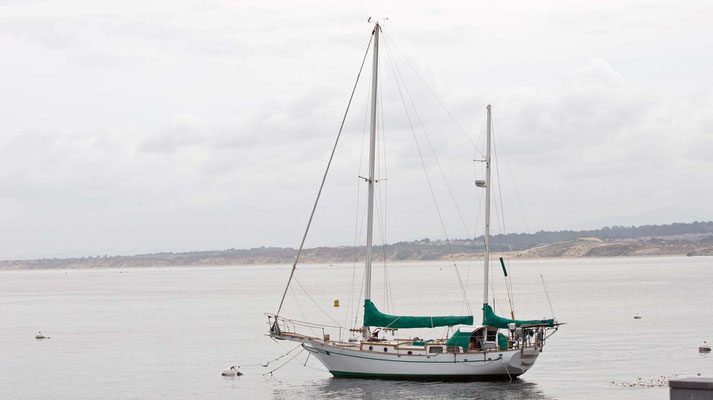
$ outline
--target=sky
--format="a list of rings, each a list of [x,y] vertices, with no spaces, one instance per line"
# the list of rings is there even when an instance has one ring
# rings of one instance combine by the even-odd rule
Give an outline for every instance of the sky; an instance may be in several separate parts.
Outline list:
[[[0,259],[110,255],[273,246],[298,247],[370,35],[369,16],[384,20],[382,43],[376,243],[421,239],[462,238],[482,233],[482,192],[472,181],[483,178],[482,159],[485,105],[493,104],[497,166],[495,233],[713,220],[713,83],[713,3],[706,1],[668,1],[408,2],[62,1],[8,1],[0,3]],[[363,244],[366,161],[364,132],[371,68],[370,58],[361,76],[306,247]]]

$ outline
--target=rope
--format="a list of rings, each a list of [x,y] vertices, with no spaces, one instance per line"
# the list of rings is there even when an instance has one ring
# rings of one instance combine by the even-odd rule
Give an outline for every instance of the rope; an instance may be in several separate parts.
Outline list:
[[[290,350],[286,353],[274,359],[268,361],[264,363],[253,364],[243,365],[238,367],[255,367],[259,366],[263,367],[267,367],[269,364],[279,360],[285,357],[298,348],[302,346],[299,343],[297,346]],[[283,346],[278,342],[273,339],[273,341],[279,345],[284,349],[286,348]]]
[[[315,201],[303,236],[294,262],[292,268],[290,275],[277,312],[275,315],[279,315],[282,307],[289,287],[294,275],[296,267],[302,252],[306,238],[314,216],[322,191],[324,187],[333,158],[351,105],[362,71],[372,40],[373,34],[370,38],[352,91],[333,147]]]
[[[262,376],[269,375],[267,374],[271,375],[277,370],[281,368],[297,357],[300,354],[304,351],[304,348],[302,348],[302,350],[296,354],[284,363],[279,366],[276,368],[268,372],[262,374]]]

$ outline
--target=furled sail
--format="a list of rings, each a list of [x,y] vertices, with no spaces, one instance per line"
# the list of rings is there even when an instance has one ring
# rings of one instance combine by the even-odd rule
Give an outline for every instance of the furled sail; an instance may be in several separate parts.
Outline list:
[[[365,300],[364,309],[364,326],[390,328],[429,328],[445,326],[452,326],[461,324],[466,325],[473,325],[473,316],[402,316],[385,314],[380,312],[370,300]]]
[[[544,325],[550,327],[554,326],[554,319],[532,320],[516,320],[504,318],[496,315],[493,310],[488,304],[483,304],[483,325],[490,326],[498,328],[507,329],[510,323],[515,323],[517,327],[524,325]]]

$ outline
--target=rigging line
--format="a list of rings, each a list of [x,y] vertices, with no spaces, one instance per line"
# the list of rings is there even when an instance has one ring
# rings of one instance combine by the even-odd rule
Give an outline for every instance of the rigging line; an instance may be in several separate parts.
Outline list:
[[[450,188],[443,172],[433,149],[426,133],[426,129],[422,121],[415,104],[409,92],[399,68],[394,61],[391,55],[391,48],[386,44],[386,53],[389,58],[389,63],[396,79],[396,86],[399,90],[399,94],[411,129],[411,134],[415,143],[424,173],[428,182],[428,187],[431,192],[431,196],[433,199],[433,203],[436,207],[436,211],[438,214],[438,218],[441,224],[441,228],[446,239],[451,249],[451,258],[461,290],[469,312],[472,314],[473,312],[470,307],[467,294],[461,278],[459,269],[454,259],[455,255],[455,249],[452,242],[448,236],[445,224],[443,220],[436,196],[431,183],[431,179],[428,175],[428,169],[426,168],[426,164],[423,160],[423,155],[416,136],[416,132],[408,112],[408,107],[404,98],[399,81],[400,77],[403,84],[406,97],[408,97],[414,112],[429,145],[430,146],[437,164],[445,181],[454,203],[464,225],[465,223],[459,209],[452,192],[450,192]],[[467,225],[465,230],[468,230]]]
[[[359,288],[357,292],[357,301],[354,305],[355,319],[355,325],[359,314],[359,305],[361,301],[362,290],[364,286],[365,274],[362,274],[362,279]],[[366,209],[368,205],[366,201],[364,204],[365,211],[362,215],[362,220],[359,235],[359,242],[361,238],[364,228],[364,223],[366,219],[367,214]]]
[[[483,202],[481,196],[478,195],[478,188],[473,192],[474,194],[475,201],[478,205],[478,208],[476,214],[475,224],[472,239],[474,244],[476,243],[478,227],[479,227],[482,208]],[[478,175],[475,161],[477,157],[477,150],[473,156],[474,162],[472,163],[473,171],[473,180],[475,181]],[[466,280],[465,284],[466,290],[468,287],[471,268],[471,263],[469,263],[466,276]],[[480,130],[479,141],[482,139],[483,135],[482,135],[485,124],[486,119],[483,117]]]
[[[365,274],[362,274],[362,277],[359,288],[357,292],[357,300],[354,304],[353,313],[354,311],[355,320],[354,324],[356,324],[359,314],[361,298],[363,291],[365,279]],[[366,210],[368,206],[368,202],[364,202],[364,211],[362,215],[361,226],[359,232],[359,237],[358,241],[360,241],[363,233],[365,220],[366,220],[367,213]],[[359,247],[356,248],[355,256],[358,256]],[[355,260],[355,269],[356,267],[356,258]]]
[[[364,151],[368,117],[368,101],[364,108],[364,116],[362,134],[362,140],[360,150],[359,165],[357,171],[357,180],[356,201],[355,214],[354,237],[354,257],[352,273],[352,277],[349,294],[349,300],[347,306],[347,311],[345,314],[345,326],[348,323],[353,307],[354,286],[356,278],[356,267],[358,259],[358,245],[361,234],[361,230],[363,227],[363,217],[361,228],[359,222],[360,190],[362,178],[360,178],[362,165],[364,156]],[[368,89],[370,95],[371,92],[371,87],[369,84]]]
[[[513,183],[513,187],[515,192],[516,198],[525,226],[528,237],[532,234],[526,217],[517,186],[514,175],[510,166],[509,158],[508,157],[502,139],[499,138],[501,142],[503,148],[503,152],[505,159],[507,168]],[[552,313],[554,314],[552,308],[547,289],[544,283],[544,277],[542,279],[543,287],[546,296]],[[540,262],[539,258],[535,258],[535,264],[542,278],[542,276],[542,272],[540,266]],[[494,126],[496,123],[495,119],[493,119]]]
[[[379,133],[381,138],[380,142],[381,144],[380,148],[383,160],[383,165],[384,175],[379,187],[380,191],[379,194],[383,212],[383,246],[382,248],[384,259],[385,289],[387,293],[387,309],[393,309],[394,305],[393,296],[393,292],[391,288],[388,266],[386,256],[387,234],[388,212],[388,175],[387,152],[387,144],[384,113],[383,88],[383,84],[379,86],[379,94],[382,101],[378,102],[381,116],[380,120],[381,126]],[[383,186],[383,201],[381,198],[381,189]],[[380,71],[379,79],[384,76]],[[381,63],[378,67],[381,68]]]
[[[408,108],[403,95],[399,81],[400,74],[397,74],[395,68],[388,45],[385,46],[392,70],[394,73],[396,83],[398,90],[406,115],[417,150],[420,160],[429,188],[445,238],[451,247],[451,255],[453,258],[453,246],[448,236],[438,203],[430,179],[415,132],[411,118],[408,112]],[[467,294],[463,285],[455,260],[453,263],[455,268],[460,287],[462,291],[462,295],[467,299]],[[472,312],[468,303],[468,308],[472,315]],[[418,114],[417,109],[413,110]]]
[[[495,301],[499,298],[497,297],[493,281],[495,280],[490,278],[489,283],[490,292],[494,303],[492,308],[502,315],[502,310],[498,301]],[[481,196],[476,196],[478,203],[478,209],[476,219],[476,226],[475,230],[477,231],[478,226],[481,221],[480,217],[483,210],[483,200]],[[480,133],[478,137],[478,143],[481,143],[485,141],[485,135],[487,119],[484,115],[481,124]],[[484,268],[489,268],[491,272],[488,274],[494,278],[491,265],[483,265]],[[474,176],[476,179],[478,174],[475,164],[473,164],[473,170]],[[485,239],[484,234],[480,236],[483,238],[483,248],[485,251]],[[472,237],[475,243],[477,236]],[[482,161],[486,158],[483,155],[483,160],[475,160],[478,161]]]
[[[379,177],[377,181],[378,197],[378,201],[376,205],[377,217],[381,242],[381,247],[383,259],[384,283],[383,299],[387,312],[390,312],[389,301],[389,290],[387,266],[386,253],[386,211],[385,188],[387,180],[386,171],[385,138],[383,105],[383,101],[378,101],[380,117],[378,121],[376,136],[377,156],[377,173]],[[378,64],[379,71],[377,75],[379,94],[378,92],[379,99],[383,99],[383,90],[381,64]],[[385,170],[382,179],[382,168]]]
[[[375,208],[377,215],[377,221],[379,233],[381,240],[381,247],[383,259],[384,273],[384,303],[387,313],[390,309],[389,301],[393,306],[393,297],[390,289],[386,253],[386,204],[387,200],[386,195],[386,186],[387,182],[386,173],[384,171],[384,178],[378,180],[378,196]],[[385,152],[385,140],[383,126],[383,108],[382,111],[382,127],[376,134],[383,139],[377,141],[377,152],[384,157],[377,157],[379,161],[378,165],[379,177],[381,173],[382,166],[386,172]]]
[[[505,206],[502,202],[502,181],[500,178],[500,163],[496,162],[495,168],[498,179],[498,192],[500,196],[501,210],[503,221],[503,235],[500,239],[501,246],[505,247],[504,246],[504,241],[505,235],[507,231],[505,227],[505,212],[504,210]],[[510,286],[508,295],[512,297],[509,298],[511,302],[510,307],[513,319],[515,318],[514,314],[515,304],[515,292],[512,288],[512,268],[510,274],[506,277],[505,284]],[[504,254],[507,265],[510,266],[510,252],[505,250]],[[496,158],[497,160],[497,141],[494,141],[493,147],[495,150]],[[505,147],[499,135],[497,139],[500,139],[500,143]]]
[[[502,314],[502,309],[495,290],[494,283],[494,279],[490,279],[489,284],[490,292],[492,293],[492,297],[494,304],[493,308],[501,314]],[[478,143],[483,143],[483,146],[485,146],[486,139],[487,121],[487,116],[483,116],[480,132],[478,139]],[[479,203],[478,217],[479,217],[482,210],[483,200],[482,202],[482,198]],[[494,277],[492,269],[492,263],[487,266],[490,269],[489,276]],[[485,250],[485,238],[483,233],[483,247]],[[497,208],[496,202],[493,202],[494,206]],[[480,222],[480,217],[477,221]],[[497,218],[497,212],[496,215]]]
[[[352,281],[352,287],[354,286],[355,280],[356,267],[359,259],[359,254],[360,248],[359,243],[363,234],[367,211],[368,203],[365,201],[363,206],[364,210],[361,216],[361,223],[358,225],[354,248],[354,259]],[[362,273],[362,278],[358,292],[357,291],[358,298],[356,303],[352,303],[351,307],[348,311],[347,316],[345,316],[345,320],[353,314],[350,313],[354,311],[355,321],[358,316],[358,309],[364,282],[364,277]],[[353,294],[350,298],[350,303],[353,299]],[[359,177],[360,183],[363,178]]]
[[[470,230],[467,225],[453,193],[450,185],[446,177],[442,167],[433,147],[425,127],[418,112],[412,97],[406,85],[404,83],[404,90],[409,100],[418,120],[423,134],[429,147],[449,194],[451,199],[468,236],[470,237]],[[396,69],[402,82],[406,82],[405,81],[397,64],[392,62]],[[387,52],[391,52],[389,47],[387,44]]]
[[[522,205],[520,199],[515,182],[514,176],[510,168],[510,165],[504,143],[502,139],[498,134],[498,139],[500,142],[501,146],[505,159],[508,170],[509,171],[520,210],[527,229],[529,234],[529,228]],[[512,298],[513,308],[515,307],[514,294],[512,287],[512,274],[510,274],[509,279],[510,286],[510,290],[512,294]],[[539,260],[536,259],[536,265],[541,275],[541,271],[539,267]],[[505,255],[509,266],[509,252],[506,252]],[[499,126],[493,118],[493,124],[499,128]],[[499,169],[497,171],[499,182],[500,180],[499,173]],[[547,296],[547,290],[543,283],[543,285]],[[504,226],[504,214],[503,217],[503,229],[505,229]],[[498,146],[495,142],[493,146]],[[501,197],[502,200],[502,194]]]
[[[474,192],[476,201],[478,205],[476,214],[475,225],[472,238],[474,244],[477,238],[477,233],[480,221],[482,209],[483,202],[481,196],[476,195],[478,194],[477,188]],[[477,178],[476,164],[473,162],[473,180],[475,181]],[[469,282],[470,268],[469,266],[468,272],[466,277],[466,281],[465,285],[467,286]]]
[[[377,222],[379,230],[379,234],[382,242],[382,252],[384,267],[384,303],[387,308],[387,312],[389,311],[388,304],[388,280],[386,262],[385,239],[385,230],[384,223],[382,223],[382,210],[383,206],[379,207],[378,201],[375,207],[377,218]],[[381,197],[381,195],[378,196]]]
[[[502,231],[502,227],[501,216],[499,211],[498,202],[493,200],[493,204],[495,208],[495,214],[496,218],[495,222],[497,227],[499,231]],[[503,277],[504,283],[506,288],[508,299],[508,304],[512,312],[512,307],[508,284],[507,277]],[[495,276],[499,275],[492,272],[495,267],[491,267],[491,276],[495,277]],[[503,234],[498,234],[499,238],[502,239]],[[503,245],[501,239],[501,252]],[[492,284],[492,279],[491,281],[491,287],[494,292]],[[499,260],[495,262],[497,264]]]
[[[355,311],[354,326],[357,326],[357,322],[360,314],[360,309],[361,309],[358,305],[361,301],[361,296],[364,285],[365,278],[365,274],[362,274],[362,278],[360,286],[358,293],[359,293],[357,301],[355,308]]]
[[[349,318],[352,314],[352,312],[356,312],[355,309],[359,305],[353,302],[354,298],[354,290],[356,279],[356,270],[357,264],[359,257],[359,248],[358,244],[361,238],[363,232],[364,226],[364,222],[366,218],[366,211],[367,205],[365,201],[364,206],[365,210],[361,218],[361,225],[357,220],[355,228],[356,232],[355,236],[354,255],[354,260],[352,272],[352,280],[350,286],[350,291],[349,302],[347,312],[345,316],[345,326],[349,320]],[[358,290],[361,291],[361,286]]]
[[[292,293],[295,303],[300,314],[303,320],[303,321],[307,321],[307,319],[304,314],[298,300],[293,287],[290,287],[290,292]],[[317,337],[320,335],[311,327],[308,327],[313,334]]]
[[[382,214],[383,204],[380,208],[380,203],[384,201],[381,201],[376,203],[375,209],[377,214],[377,221],[379,229],[379,233],[382,240],[382,249],[384,265],[384,303],[387,308],[387,313],[389,310],[389,300],[393,306],[393,295],[390,290],[390,284],[388,272],[387,268],[386,255],[385,223],[384,221],[382,225],[382,219],[385,220],[385,209]],[[381,193],[379,197],[381,200]]]
[[[328,318],[338,326],[344,329],[346,328],[343,326],[328,314],[314,299],[309,293],[302,285],[297,278],[293,278],[294,280],[298,285],[321,312],[327,316]]]
[[[501,250],[508,261],[508,267],[509,265],[509,253],[506,249],[504,242],[504,238],[507,232],[505,224],[504,209],[504,204],[502,198],[502,181],[499,174],[499,167],[497,145],[493,144],[493,148],[495,159],[495,168],[498,185],[497,186],[497,191],[499,198],[500,206],[499,211],[499,215],[502,231],[500,236]],[[512,319],[514,317],[514,297],[512,293],[512,270],[509,275],[504,277]],[[496,212],[499,210],[496,204]],[[494,133],[493,131],[493,136],[497,136]]]
[[[551,314],[553,319],[556,319],[554,311],[552,305],[549,295],[542,273],[540,273],[540,277],[544,288],[547,299]]]
[[[506,249],[504,242],[504,238],[507,232],[505,224],[504,209],[504,204],[502,200],[502,180],[500,179],[497,146],[495,141],[493,141],[493,154],[495,163],[496,180],[497,184],[495,192],[499,200],[494,202],[495,208],[496,220],[500,229],[500,234],[497,236],[501,245],[501,252],[509,265],[508,251]],[[514,318],[514,301],[511,280],[512,273],[503,277],[504,282],[506,289],[509,306],[512,318]],[[493,129],[492,135],[495,136],[495,129]]]
[[[352,91],[333,147],[315,200],[299,249],[292,267],[290,275],[277,312],[275,315],[279,315],[285,299],[290,283],[294,276],[295,270],[303,249],[305,241],[315,213],[332,161],[349,111],[363,68],[373,37],[373,32],[370,38]]]
[[[386,40],[392,44],[397,51],[402,57],[420,80],[450,117],[456,125],[457,125],[461,132],[466,138],[482,156],[482,152],[474,141],[470,137],[465,130],[458,122],[448,109],[436,94],[421,76],[413,65],[403,53],[396,44],[386,33],[382,31]]]

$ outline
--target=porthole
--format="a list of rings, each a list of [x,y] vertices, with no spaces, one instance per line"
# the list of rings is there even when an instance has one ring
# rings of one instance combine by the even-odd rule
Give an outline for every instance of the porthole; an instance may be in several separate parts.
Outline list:
[[[384,352],[388,352],[388,348],[386,347],[384,347],[383,350]]]
[[[369,346],[368,350],[369,348],[369,351],[371,351],[373,350],[373,346]]]
[[[409,355],[412,355],[413,354],[412,351],[408,350],[410,351],[407,351],[408,356]]]

